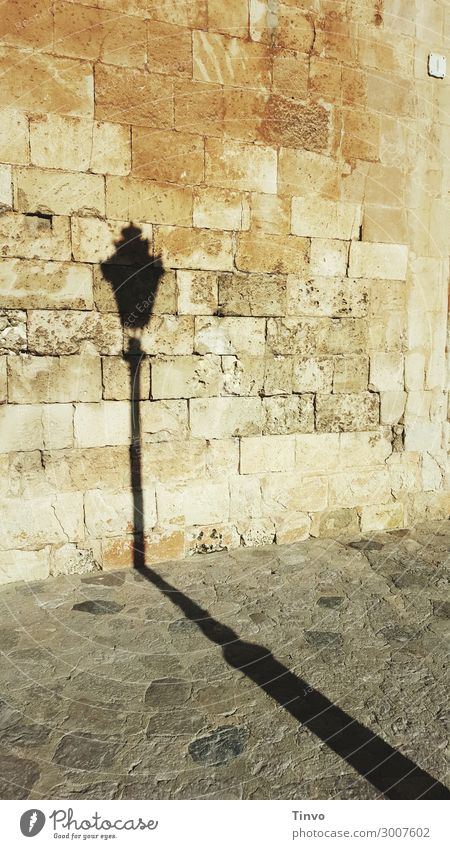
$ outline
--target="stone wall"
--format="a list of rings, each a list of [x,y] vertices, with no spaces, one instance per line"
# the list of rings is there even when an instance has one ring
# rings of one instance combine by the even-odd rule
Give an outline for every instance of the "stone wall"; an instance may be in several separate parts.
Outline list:
[[[450,30],[450,16],[444,0],[166,0],[4,0],[1,19],[0,220],[0,457],[3,501],[0,535],[0,576],[3,581],[90,569],[96,562],[108,570],[132,564],[133,502],[130,475],[131,409],[140,413],[143,519],[147,563],[233,546],[291,542],[311,536],[405,527],[420,518],[448,515],[446,340],[447,336],[449,81],[429,78],[426,59],[431,50],[444,53]],[[136,332],[142,301],[130,302],[128,314],[119,315],[110,282],[138,267],[142,294],[151,284],[141,257],[162,271],[146,327]],[[126,350],[136,334],[145,353],[132,405]]]

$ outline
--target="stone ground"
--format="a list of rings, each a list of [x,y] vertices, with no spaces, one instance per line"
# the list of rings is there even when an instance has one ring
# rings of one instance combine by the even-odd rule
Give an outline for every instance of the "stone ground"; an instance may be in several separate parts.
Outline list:
[[[444,786],[448,748],[448,700],[445,693],[446,634],[450,609],[448,582],[449,523],[427,524],[409,532],[376,533],[362,540],[311,540],[297,544],[218,553],[149,569],[57,577],[41,583],[11,585],[1,589],[2,620],[0,794],[4,798],[323,798],[442,798],[450,795]]]

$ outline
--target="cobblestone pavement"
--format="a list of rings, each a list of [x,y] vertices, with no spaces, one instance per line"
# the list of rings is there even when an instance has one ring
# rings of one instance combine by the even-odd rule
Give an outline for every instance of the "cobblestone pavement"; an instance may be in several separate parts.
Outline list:
[[[448,578],[449,525],[436,522],[409,532],[378,533],[360,540],[309,540],[298,544],[224,552],[151,568],[145,571],[101,572],[52,578],[42,583],[10,585],[1,589],[1,797],[6,798],[363,798],[440,798],[445,797],[448,703],[445,692],[446,638],[450,610]]]

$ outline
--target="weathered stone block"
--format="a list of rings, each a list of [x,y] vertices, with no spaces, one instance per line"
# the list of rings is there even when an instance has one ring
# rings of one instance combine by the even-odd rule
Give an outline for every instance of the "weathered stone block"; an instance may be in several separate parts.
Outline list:
[[[257,275],[221,274],[218,279],[219,287],[218,309],[225,315],[248,316],[284,315],[286,311],[286,280],[283,276]]]
[[[260,395],[263,393],[263,387],[265,379],[265,361],[260,357],[253,357],[242,353],[239,357],[233,356],[222,356],[222,381],[221,394],[245,396]]]
[[[392,445],[388,429],[383,429],[383,432],[353,432],[341,433],[339,438],[340,442],[339,465],[343,468],[373,467],[379,465],[384,465],[387,459],[392,453]]]
[[[92,66],[87,62],[52,56],[47,53],[23,51],[3,46],[0,51],[0,71],[2,75],[2,107],[6,109],[17,109],[18,103],[23,111],[40,114],[50,112],[69,115],[92,116],[94,103],[94,92]]]
[[[102,362],[103,400],[130,400],[132,391],[130,384],[130,370],[129,363],[124,360],[121,356],[103,356]],[[150,375],[149,360],[144,358],[140,362],[140,375],[139,386],[133,383],[133,395],[134,399],[148,399],[150,391]]]
[[[333,382],[333,393],[354,393],[363,392],[368,389],[368,379],[369,365],[367,357],[359,355],[360,356],[350,356],[340,357],[335,359]]]
[[[174,315],[177,311],[177,289],[175,272],[165,270],[155,289],[155,283],[159,276],[159,270],[155,270],[152,264],[147,265],[141,261],[138,266],[129,266],[109,264],[94,268],[94,299],[96,308],[101,312],[118,313],[118,306],[115,294],[116,285],[121,287],[121,308],[125,328],[132,328],[138,326],[142,313],[150,309],[152,316],[167,314]],[[151,225],[143,225],[144,232]],[[125,289],[129,285],[128,293]]]
[[[241,545],[250,546],[262,546],[271,545],[275,540],[275,523],[270,519],[253,519],[249,520],[245,519],[237,522],[237,530],[240,536]]]
[[[290,471],[294,467],[295,459],[295,437],[290,435],[281,436],[262,436],[242,438],[240,449],[240,471],[243,475],[266,472],[273,472]]]
[[[354,241],[351,246],[350,251],[349,277],[400,280],[405,280],[406,276],[408,257],[408,245],[400,245],[369,243]]]
[[[154,246],[155,254],[159,256],[164,266],[171,268],[181,268],[207,270],[233,270],[232,236],[230,232],[205,229],[194,229],[157,226],[154,233]]]
[[[342,150],[344,157],[349,161],[360,160],[373,161],[377,161],[379,158],[381,123],[380,115],[373,111],[364,111],[353,109],[345,109],[343,113],[343,127]]]
[[[104,180],[102,176],[91,174],[77,174],[61,171],[50,171],[33,168],[16,168],[14,176],[14,200],[15,208],[22,212],[37,212],[46,214],[69,215],[80,213],[95,215],[105,215],[105,199]]]
[[[228,521],[229,515],[229,490],[227,481],[216,482],[209,480],[199,481],[188,484],[183,493],[184,513],[187,524],[192,525]]]
[[[2,121],[0,129],[0,161],[15,164],[27,164],[29,160],[28,125],[27,115],[15,109],[5,110],[2,110]]]
[[[293,513],[292,515],[279,522],[276,529],[276,540],[277,544],[290,544],[305,540],[309,537],[311,528],[311,519],[306,513]]]
[[[286,235],[290,233],[290,204],[289,199],[269,194],[253,193],[251,197],[251,225],[253,230],[261,230],[262,232],[280,235]]]
[[[0,213],[6,210],[11,210],[13,206],[12,183],[12,169],[10,165],[0,165]]]
[[[304,14],[302,8],[299,9],[290,3],[280,4],[277,11],[277,21],[276,38],[277,44],[285,48],[298,51],[302,53],[309,53],[312,47],[314,40],[314,27],[308,17]]]
[[[92,285],[92,269],[86,265],[70,263],[31,261],[15,259],[0,260],[0,306],[11,308],[39,309],[50,308],[93,309]]]
[[[438,422],[430,422],[429,420],[414,417],[409,423],[405,431],[405,451],[427,451],[431,452],[440,451],[442,444],[442,425]]]
[[[402,392],[404,388],[404,359],[402,354],[394,352],[393,353],[381,352],[372,352],[370,356],[370,369],[369,386],[371,390],[378,391],[397,391]]]
[[[165,442],[169,440],[179,440],[186,439],[188,435],[188,409],[186,400],[163,400],[159,401],[147,401],[140,404],[141,423],[144,442]]]
[[[248,436],[262,433],[262,413],[261,402],[259,398],[245,398],[233,397],[229,398],[193,399],[190,403],[190,423],[192,436],[210,439],[218,439],[236,436]]]
[[[143,67],[147,59],[146,31],[139,19],[130,15],[120,14],[121,10],[119,6],[113,15],[106,9],[58,1],[54,11],[54,29],[55,51],[59,54],[91,60],[95,62],[100,61],[113,65]]]
[[[143,352],[154,355],[160,354],[167,355],[183,355],[192,354],[194,347],[194,322],[191,316],[154,315],[150,319],[147,327],[143,330],[141,343]]]
[[[301,186],[302,196],[324,197],[337,200],[339,188],[339,171],[336,163],[332,158],[315,152],[286,148],[281,148],[279,155],[278,190],[283,195],[297,195]]]
[[[28,349],[29,353],[58,355],[75,354],[79,353],[84,342],[91,342],[97,351],[103,354],[121,354],[123,347],[123,337],[122,328],[119,316],[111,314],[103,314],[92,311],[61,310],[57,312],[53,310],[33,310],[28,313]]]
[[[296,444],[295,465],[299,471],[315,471],[313,472],[332,471],[338,469],[339,465],[339,438],[338,434],[332,433],[325,434],[319,433],[313,433],[309,434],[302,434],[295,437]]]
[[[299,359],[295,358],[293,361],[293,379],[292,388],[294,392],[322,392],[327,393],[332,391],[333,375],[334,364],[332,359],[318,358],[311,358]]]
[[[264,367],[264,374],[262,392],[265,396],[282,395],[289,395],[292,391],[296,391],[293,385],[293,362],[291,357],[275,356],[268,355],[264,359],[263,363]]]
[[[25,311],[21,310],[0,310],[0,353],[18,353],[27,349],[27,315]]]
[[[36,551],[19,550],[0,552],[0,579],[1,583],[7,583],[19,581],[39,581],[48,577],[49,573],[49,553],[50,549],[48,545]]]
[[[424,387],[425,361],[425,353],[412,351],[405,354],[405,389],[408,391],[422,390]]]
[[[359,533],[360,529],[359,517],[356,509],[344,508],[314,514],[312,518],[310,534],[314,537],[335,537],[341,534],[349,535],[353,536]]]
[[[7,257],[20,257],[33,259],[71,260],[71,253],[69,218],[64,217],[48,218],[18,214],[11,212],[0,215],[0,256]]]
[[[23,548],[33,549],[40,548],[53,542],[58,543],[73,542],[84,539],[83,493],[60,493],[56,495],[27,499],[27,523],[24,524],[22,512],[19,508],[21,502],[16,499],[4,499],[2,507],[2,525],[0,531],[0,548],[4,549]]]
[[[271,148],[252,145],[246,145],[235,142],[209,138],[206,142],[205,150],[206,160],[206,180],[209,185],[238,190],[262,192],[276,195],[277,189],[277,157],[276,150]]]
[[[183,184],[194,184],[203,182],[204,174],[204,140],[201,136],[190,133],[157,130],[140,127],[132,127],[133,176],[164,182]],[[161,150],[171,151],[169,156],[161,156]]]
[[[208,5],[208,26],[210,30],[226,34],[240,38],[245,38],[248,33],[248,11],[247,4],[241,2],[241,0],[231,0],[227,6],[227,15],[223,16],[223,8],[221,0],[209,0]]]
[[[0,356],[0,403],[3,404],[7,399],[7,370],[6,366],[7,364],[6,360],[6,356]]]
[[[366,393],[354,394],[324,395],[318,394],[316,400],[316,426],[319,431],[329,431],[327,432],[369,430],[377,428],[379,424],[379,395],[367,392]]]
[[[406,397],[406,393],[402,391],[388,391],[380,393],[380,420],[382,424],[396,424],[402,420],[405,412]]]
[[[142,515],[137,516],[138,526],[134,527],[133,498],[132,490],[112,491],[103,489],[87,491],[84,495],[84,506],[86,530],[93,538],[101,539],[107,537],[114,537],[135,532],[139,533],[151,530],[156,523],[156,505],[154,488],[147,488],[142,489],[143,509]]]
[[[224,109],[224,96],[222,87],[188,80],[174,80],[174,100],[175,126],[177,130],[189,132],[192,127],[199,133],[206,136],[219,136],[223,135],[225,118]]]
[[[100,551],[99,546],[94,543],[93,545],[77,545],[72,543],[68,543],[52,548],[50,555],[50,576],[84,574],[99,570],[98,564]]]
[[[228,439],[218,439],[208,440],[206,447],[206,469],[208,476],[214,478],[221,474],[237,475],[239,470],[239,444],[240,442],[238,438],[230,438]]]
[[[362,472],[347,472],[334,475],[329,477],[329,506],[341,508],[363,506],[361,505],[387,503],[391,498],[389,475],[388,469],[373,470],[369,476],[366,471]]]
[[[261,517],[261,510],[262,506],[260,480],[256,475],[245,475],[242,474],[233,476],[229,479],[230,497],[230,520],[240,520],[244,517],[257,518]]]
[[[384,504],[380,506],[372,505],[363,507],[361,513],[361,529],[362,533],[366,533],[370,531],[388,530],[405,527],[404,506],[400,501],[392,504]]]
[[[100,356],[90,350],[85,350],[80,355],[57,357],[47,357],[24,354],[8,357],[8,395],[10,403],[25,404],[32,402],[53,403],[68,403],[76,401],[95,401],[100,399],[102,393]]]
[[[97,120],[126,124],[133,124],[144,127],[169,128],[173,126],[173,81],[168,77],[141,70],[97,63],[95,67],[95,116]]]
[[[172,442],[161,442],[157,444],[143,444],[142,449],[142,468],[143,480],[154,481],[163,483],[170,482],[182,482],[203,479],[206,473],[206,445],[204,440],[193,439]],[[199,401],[195,403],[205,403]]]
[[[144,221],[148,223],[188,226],[192,225],[192,191],[187,187],[183,188],[167,183],[161,183],[129,177],[106,176],[106,208],[108,218],[123,221]]]
[[[287,310],[289,315],[324,316],[337,317],[346,316],[358,318],[367,315],[368,293],[368,286],[360,281],[346,278],[337,278],[332,281],[328,278],[305,279],[304,277],[290,274],[287,279]]]
[[[73,434],[73,406],[70,404],[64,404],[56,403],[54,404],[44,404],[42,408],[43,444],[45,450],[53,450],[69,448],[73,446],[74,439]]]
[[[145,564],[149,565],[182,558],[184,554],[184,530],[165,529],[164,530],[147,533],[144,537],[143,543]],[[122,568],[132,568],[134,564],[133,555],[133,536],[121,536],[102,540],[102,563],[104,570],[116,570]]]
[[[297,100],[307,100],[308,82],[308,74],[309,70],[307,57],[293,52],[290,50],[278,50],[273,57],[273,86],[274,90],[281,94],[291,97]]]
[[[96,403],[76,404],[74,416],[74,427],[75,447],[82,448],[120,445],[129,444],[131,434],[130,413],[130,405],[124,401],[100,401]]]
[[[271,82],[270,56],[268,50],[264,45],[233,38],[227,38],[219,34],[209,32],[193,31],[193,78],[199,81],[243,88],[269,89]]]
[[[274,519],[277,523],[281,519],[288,519],[293,513],[304,512],[313,512],[325,509],[327,504],[327,479],[323,477],[300,477],[291,473],[273,473],[262,480],[263,515]]]
[[[178,314],[203,315],[211,315],[216,313],[218,305],[218,284],[217,275],[214,273],[198,271],[186,271],[178,270],[176,276],[178,291]]]
[[[349,240],[354,238],[359,232],[361,217],[361,209],[360,205],[350,203],[336,202],[317,197],[309,196],[305,197],[292,197],[292,212],[291,223],[292,233],[301,236],[308,236],[328,239]]]
[[[287,396],[276,396],[262,399],[264,420],[263,433],[268,434],[291,434],[301,432],[312,432],[314,428],[314,407],[312,395],[291,395]]]
[[[213,355],[203,356],[180,356],[168,361],[156,360],[152,363],[151,380],[152,398],[179,398],[210,397],[220,394],[223,382],[220,358]]]
[[[281,145],[285,148],[315,150],[322,151],[327,149],[330,129],[330,111],[321,104],[313,103],[304,104],[290,98],[275,94],[271,94],[267,101],[262,118],[259,134],[264,141],[274,146]]]
[[[9,404],[0,406],[0,450],[2,454],[14,451],[31,451],[44,448],[43,436],[42,409],[39,405],[27,404],[21,405],[15,405]]]
[[[129,173],[131,164],[130,132],[128,128],[117,124],[101,123],[82,118],[71,118],[58,115],[48,114],[43,116],[38,116],[30,118],[30,144],[32,164],[45,168],[55,168],[67,171],[92,171],[100,174],[104,173],[121,175]]]
[[[267,347],[273,354],[298,356],[302,358],[309,355],[355,353],[366,351],[367,341],[367,329],[366,322],[360,319],[338,318],[334,319],[314,317],[296,318],[269,318],[267,322]]]
[[[153,72],[178,77],[192,77],[192,38],[190,30],[165,22],[153,21],[148,27],[148,63]]]
[[[224,189],[196,188],[194,192],[193,223],[194,227],[236,231],[249,229],[250,213],[249,204],[246,196],[240,193]]]
[[[322,277],[345,277],[348,261],[349,243],[339,240],[331,240],[314,238],[311,242],[310,257],[310,273],[315,276]]]
[[[269,240],[261,231],[240,233],[237,237],[237,247],[235,260],[237,268],[242,271],[276,274],[302,273],[307,271],[309,252],[309,240],[295,236],[282,236],[272,235]]]
[[[248,318],[242,317],[224,318],[196,316],[195,321],[195,351],[200,354],[211,353],[222,355],[237,354],[246,354],[250,356],[260,356],[264,355],[265,333],[265,322],[263,318]]]

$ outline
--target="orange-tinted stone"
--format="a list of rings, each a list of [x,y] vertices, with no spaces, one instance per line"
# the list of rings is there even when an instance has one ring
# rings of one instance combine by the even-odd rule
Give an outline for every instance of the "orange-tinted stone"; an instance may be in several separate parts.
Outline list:
[[[172,24],[153,21],[149,21],[147,25],[148,39],[148,66],[150,71],[156,73],[167,74],[178,77],[192,77],[192,38],[190,30]]]
[[[89,63],[71,59],[55,57],[45,54],[25,52],[12,48],[0,47],[0,71],[2,90],[2,108],[13,108],[35,113],[47,112],[79,116],[92,115],[94,102],[93,91],[93,73]]]
[[[95,117],[99,120],[104,120],[119,123],[130,123],[145,126],[166,128],[173,126],[173,83],[168,77],[149,73],[141,70],[98,64],[95,68]]]
[[[146,28],[139,19],[119,14],[113,15],[105,10],[81,6],[66,2],[58,2],[55,8],[55,53],[63,55],[93,60],[100,60],[113,65],[136,67],[143,67],[147,59],[146,42]]]
[[[134,127],[132,131],[132,171],[135,176],[142,178],[147,177],[153,180],[181,183],[198,183],[203,180],[204,170],[204,142],[202,137],[194,134],[172,131],[165,131]]]

